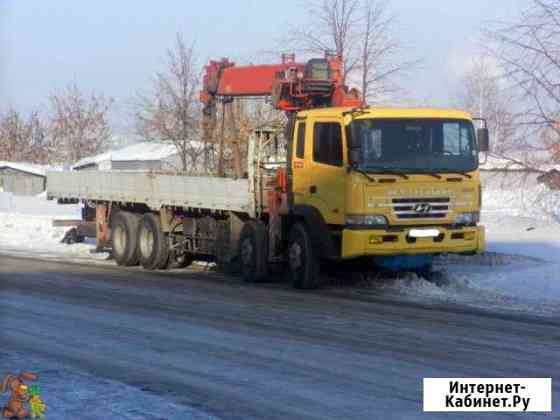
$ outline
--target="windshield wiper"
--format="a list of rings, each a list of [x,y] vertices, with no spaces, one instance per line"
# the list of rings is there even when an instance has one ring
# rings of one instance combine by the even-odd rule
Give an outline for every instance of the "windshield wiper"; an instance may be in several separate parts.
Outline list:
[[[353,166],[350,166],[348,167],[350,171],[353,171],[361,174],[367,178],[369,182],[375,182],[375,179],[371,177],[368,173],[358,168]]]
[[[383,175],[387,174],[399,176],[405,179],[409,179],[409,176],[402,172],[393,169],[385,168],[374,168],[366,167],[365,170],[370,173],[375,173]]]
[[[463,171],[451,170],[441,170],[442,173],[446,173],[460,175],[464,176],[467,178],[471,179],[472,177],[473,176]]]
[[[427,175],[429,175],[437,179],[442,179],[442,176],[437,173],[433,172],[418,172],[418,174]]]

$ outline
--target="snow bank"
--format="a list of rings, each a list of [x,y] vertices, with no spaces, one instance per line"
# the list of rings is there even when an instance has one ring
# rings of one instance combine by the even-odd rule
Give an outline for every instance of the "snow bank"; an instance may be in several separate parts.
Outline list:
[[[497,253],[488,253],[481,257],[459,258],[441,258],[436,263],[436,269],[443,272],[448,284],[440,286],[410,273],[404,273],[392,278],[379,278],[370,280],[367,287],[373,293],[421,303],[459,304],[476,308],[506,312],[530,313],[542,316],[553,317],[560,317],[560,265],[522,256]]]
[[[101,259],[107,258],[105,254],[97,254],[93,255],[89,252],[95,247],[92,241],[80,244],[67,245],[60,242],[69,227],[52,227],[53,219],[81,219],[81,207],[77,205],[59,205],[54,201],[47,201],[44,194],[32,197],[26,197],[14,196],[9,193],[0,193],[0,252],[26,256],[45,257],[58,257],[63,256],[72,258]]]
[[[47,216],[25,215],[9,213],[0,213],[0,252],[16,255],[39,257],[57,257],[62,256],[71,258],[86,259],[106,259],[106,254],[91,254],[91,250],[95,247],[93,241],[88,241],[84,243],[68,245],[60,243],[69,227],[52,227],[53,216]]]
[[[549,190],[542,185],[531,188],[497,189],[484,189],[482,221],[486,228],[488,253],[478,256],[446,256],[436,259],[436,268],[444,273],[447,284],[442,287],[408,272],[392,277],[374,275],[367,281],[365,289],[357,292],[379,294],[398,299],[424,303],[455,304],[500,311],[529,313],[560,318],[560,193]]]

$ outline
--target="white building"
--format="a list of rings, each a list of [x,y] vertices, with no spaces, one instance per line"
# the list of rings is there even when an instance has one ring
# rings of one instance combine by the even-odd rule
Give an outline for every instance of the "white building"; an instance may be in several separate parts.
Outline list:
[[[182,168],[180,157],[175,146],[169,143],[155,142],[142,142],[125,147],[117,150],[111,151],[94,156],[82,159],[72,166],[74,170],[122,170],[155,171],[178,170]]]
[[[0,161],[0,192],[9,192],[15,195],[34,195],[42,193],[45,189],[46,181],[46,172],[49,168],[46,166],[27,163]]]

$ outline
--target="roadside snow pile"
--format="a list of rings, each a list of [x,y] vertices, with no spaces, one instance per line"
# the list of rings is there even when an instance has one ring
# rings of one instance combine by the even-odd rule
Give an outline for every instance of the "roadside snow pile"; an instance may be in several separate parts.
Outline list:
[[[69,227],[52,227],[53,216],[34,216],[4,213],[0,213],[0,252],[35,257],[52,257],[61,256],[90,258],[105,258],[105,255],[91,255],[90,250],[94,248],[93,242],[88,242],[80,244],[67,245],[60,242]]]
[[[17,197],[3,193],[0,201],[6,205],[0,208],[0,252],[16,255],[39,257],[54,257],[63,256],[75,258],[100,259],[106,258],[105,254],[90,255],[90,251],[95,247],[91,241],[80,244],[67,245],[60,242],[69,227],[53,227],[51,222],[55,219],[80,219],[80,206],[57,205],[56,202],[47,201],[44,194],[32,197]],[[9,205],[5,204],[9,201]]]
[[[437,260],[436,270],[442,272],[446,282],[441,286],[411,273],[401,273],[394,276],[375,276],[368,281],[366,290],[362,289],[358,291],[361,295],[366,294],[380,295],[400,301],[405,300],[424,304],[463,305],[475,308],[504,312],[528,313],[541,316],[559,318],[560,312],[560,264],[548,262],[529,257],[490,252],[481,256],[458,258],[442,258]]]
[[[486,227],[487,253],[475,256],[444,256],[436,259],[436,269],[443,272],[447,283],[442,287],[410,273],[404,273],[391,277],[371,278],[366,293],[381,294],[387,297],[424,303],[447,304],[462,304],[470,307],[502,311],[528,313],[551,317],[560,317],[560,193],[539,185],[524,189],[484,189],[482,223]]]

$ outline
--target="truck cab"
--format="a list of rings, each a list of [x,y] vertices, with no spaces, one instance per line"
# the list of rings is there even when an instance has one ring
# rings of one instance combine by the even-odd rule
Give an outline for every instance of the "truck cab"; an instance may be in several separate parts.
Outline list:
[[[472,117],[466,112],[436,109],[346,108],[326,108],[299,112],[296,117],[290,163],[294,212],[305,216],[309,230],[328,229],[328,236],[320,232],[311,233],[321,253],[340,259],[371,257],[380,265],[392,268],[411,268],[429,265],[432,256],[444,253],[479,253],[485,249],[484,228],[479,225],[481,191],[477,155],[487,142],[487,131],[479,130],[478,136],[483,144],[480,148]],[[318,242],[331,241],[328,249]]]

